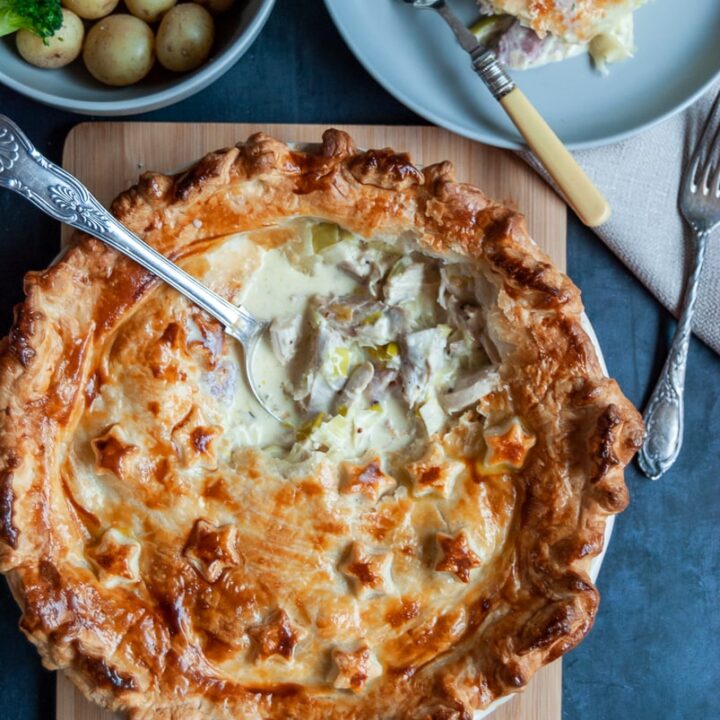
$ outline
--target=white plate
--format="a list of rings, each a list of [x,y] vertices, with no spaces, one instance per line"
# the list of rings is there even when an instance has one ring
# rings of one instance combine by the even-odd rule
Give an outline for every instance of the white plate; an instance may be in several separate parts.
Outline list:
[[[568,146],[577,149],[602,145],[622,139],[656,123],[687,106],[700,95],[720,72],[720,2],[716,0],[652,0],[635,14],[637,55],[632,59],[612,66],[607,78],[593,70],[586,55],[528,71],[513,73],[516,81]],[[467,55],[457,45],[450,31],[433,11],[415,9],[398,0],[324,0],[333,19],[352,51],[379,83],[404,104],[433,123],[470,138],[501,147],[518,148],[520,135],[471,69]],[[477,16],[472,0],[450,0],[450,4],[468,22]]]

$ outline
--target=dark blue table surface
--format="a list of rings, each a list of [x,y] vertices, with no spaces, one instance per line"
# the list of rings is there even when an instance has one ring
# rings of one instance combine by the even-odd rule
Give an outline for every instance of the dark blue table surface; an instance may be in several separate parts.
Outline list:
[[[693,340],[687,390],[687,428],[684,451],[673,469],[658,483],[647,482],[633,464],[626,474],[633,502],[619,518],[599,580],[603,600],[595,627],[585,641],[565,658],[563,717],[572,720],[720,719],[720,359],[699,341]],[[251,49],[232,70],[207,90],[173,107],[140,116],[136,120],[297,122],[410,124],[424,122],[393,99],[370,78],[343,44],[320,0],[279,0],[267,27]],[[610,372],[634,402],[642,407],[665,353],[674,321],[599,240],[571,216],[568,231],[568,272],[582,291],[587,311],[602,345]],[[0,582],[0,717],[9,720],[51,719],[54,715],[54,676],[41,668],[37,655],[17,629],[18,611],[4,582]],[[22,298],[22,276],[27,270],[45,267],[57,251],[59,228],[15,196],[0,191],[0,332],[5,333],[10,324],[12,306]],[[42,151],[59,163],[65,134],[83,118],[36,104],[6,89],[0,88],[0,109],[20,123]]]

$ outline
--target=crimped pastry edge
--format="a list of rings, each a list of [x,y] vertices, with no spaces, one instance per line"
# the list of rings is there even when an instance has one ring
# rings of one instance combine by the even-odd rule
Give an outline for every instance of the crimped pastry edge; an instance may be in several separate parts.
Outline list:
[[[599,597],[587,574],[590,559],[601,551],[606,517],[622,510],[628,501],[622,471],[638,447],[643,433],[639,416],[614,382],[603,377],[593,345],[582,327],[582,308],[577,289],[529,239],[523,217],[467,185],[455,183],[448,162],[417,170],[406,156],[389,150],[358,152],[347,134],[329,129],[317,154],[301,153],[263,135],[256,135],[240,146],[210,154],[178,176],[147,174],[113,203],[114,215],[160,250],[177,258],[191,246],[237,230],[238,217],[231,190],[251,181],[278,182],[276,214],[281,203],[317,210],[316,215],[364,230],[413,222],[430,248],[443,249],[443,237],[453,236],[456,247],[489,266],[508,314],[521,309],[530,324],[520,333],[508,331],[515,350],[506,370],[517,386],[520,361],[536,360],[541,368],[537,387],[562,396],[561,411],[579,413],[593,426],[571,460],[583,464],[586,477],[574,522],[545,528],[532,491],[528,509],[534,543],[518,550],[535,558],[520,573],[530,588],[546,582],[560,601],[547,601],[491,651],[452,658],[429,673],[422,670],[397,680],[385,698],[377,691],[355,698],[336,697],[331,705],[300,693],[253,701],[243,697],[232,707],[253,708],[260,718],[296,714],[325,718],[330,708],[337,717],[365,717],[397,708],[397,717],[461,717],[525,686],[537,669],[575,646],[591,627]],[[40,454],[76,413],[83,379],[57,373],[59,364],[80,341],[94,343],[124,318],[155,285],[149,275],[91,238],[81,236],[54,268],[26,276],[26,301],[18,307],[10,334],[0,345],[0,406],[4,410],[0,427],[0,565],[23,612],[22,628],[39,650],[47,667],[64,669],[89,698],[111,708],[129,710],[134,718],[228,717],[218,704],[192,691],[185,702],[163,693],[140,692],[112,664],[113,657],[80,632],[71,641],[47,630],[53,585],[63,582],[45,540],[54,538],[53,518],[42,517],[51,480],[42,481]],[[522,410],[539,400],[518,386],[514,400]],[[57,315],[70,307],[79,315],[60,329]],[[401,222],[388,216],[390,204],[401,207]],[[367,212],[342,204],[349,193]],[[552,498],[553,487],[537,487]],[[32,594],[40,585],[51,589]],[[202,218],[201,230],[192,222]]]

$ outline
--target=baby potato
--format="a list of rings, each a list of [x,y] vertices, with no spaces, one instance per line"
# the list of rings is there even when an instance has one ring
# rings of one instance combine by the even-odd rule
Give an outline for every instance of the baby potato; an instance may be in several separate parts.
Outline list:
[[[51,37],[47,38],[47,44],[37,35],[27,30],[19,30],[16,34],[16,45],[19,53],[27,62],[41,68],[53,69],[62,67],[74,61],[81,53],[84,34],[84,25],[78,16],[70,10],[62,9],[62,25]]]
[[[80,17],[86,19],[98,19],[110,14],[115,9],[118,4],[119,0],[63,0],[62,4]]]
[[[123,14],[115,14],[98,21],[88,32],[83,51],[83,60],[89,72],[102,83],[113,86],[126,86],[137,82],[147,75],[154,63],[155,56],[154,37],[152,30],[145,22],[131,15]]]
[[[214,22],[209,12],[199,5],[192,3],[176,5],[165,14],[160,24],[157,35],[157,53],[159,62],[167,69],[177,72],[185,72],[195,69],[207,59],[214,41]]]
[[[125,0],[125,5],[131,14],[149,23],[157,21],[161,15],[174,6],[178,0]]]
[[[235,3],[235,0],[195,0],[196,3],[203,6],[211,13],[215,15],[225,12]]]

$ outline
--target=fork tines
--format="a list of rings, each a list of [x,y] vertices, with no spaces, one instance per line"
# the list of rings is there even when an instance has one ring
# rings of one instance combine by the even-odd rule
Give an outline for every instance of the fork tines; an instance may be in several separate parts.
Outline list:
[[[686,190],[694,194],[699,190],[706,196],[713,193],[716,197],[720,197],[720,93],[715,101],[706,121],[701,135],[687,170],[685,180]]]

